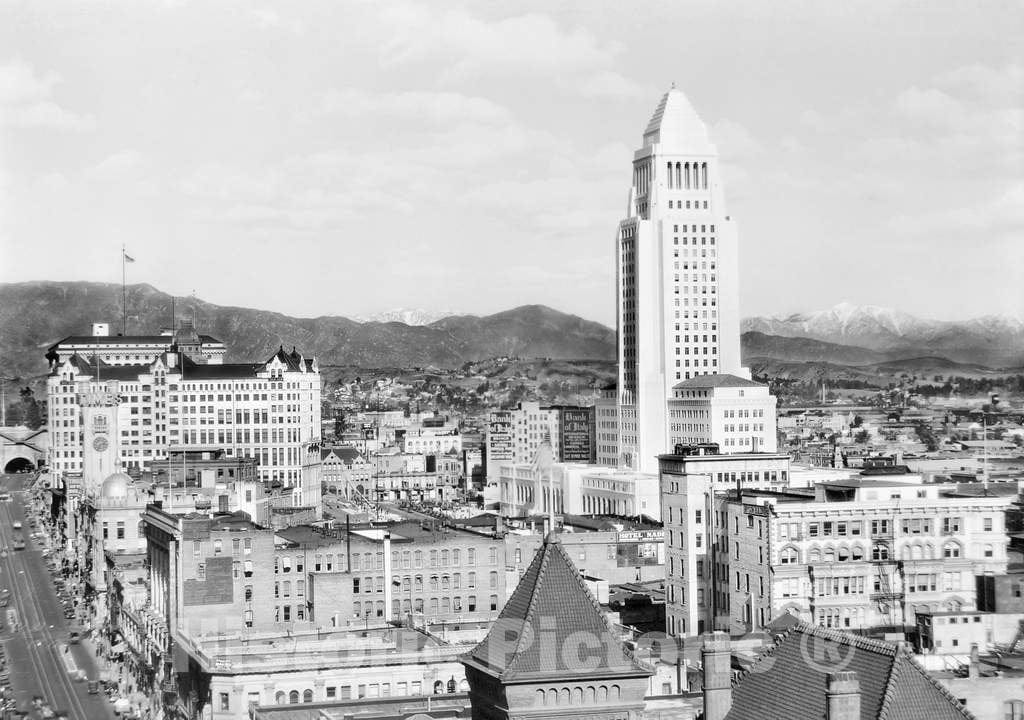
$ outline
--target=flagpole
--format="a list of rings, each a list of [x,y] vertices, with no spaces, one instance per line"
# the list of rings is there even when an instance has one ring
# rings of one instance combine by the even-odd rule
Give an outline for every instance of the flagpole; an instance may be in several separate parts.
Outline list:
[[[125,245],[122,243],[122,301],[123,309],[122,332],[122,336],[126,335],[126,321],[127,317],[126,296],[126,262]]]

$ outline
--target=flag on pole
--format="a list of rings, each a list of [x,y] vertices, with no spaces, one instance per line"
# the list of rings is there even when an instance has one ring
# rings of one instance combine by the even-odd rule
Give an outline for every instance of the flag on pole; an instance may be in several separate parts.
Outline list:
[[[123,255],[125,262],[131,263],[135,263],[135,259],[127,254],[127,253],[123,252]]]

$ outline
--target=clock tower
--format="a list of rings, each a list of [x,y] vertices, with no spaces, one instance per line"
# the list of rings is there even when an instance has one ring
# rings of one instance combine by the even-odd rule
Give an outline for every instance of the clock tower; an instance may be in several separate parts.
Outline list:
[[[114,381],[92,383],[79,396],[79,402],[82,412],[83,446],[82,480],[84,494],[97,494],[103,482],[109,475],[121,471],[119,452],[118,409],[119,398],[118,383]]]

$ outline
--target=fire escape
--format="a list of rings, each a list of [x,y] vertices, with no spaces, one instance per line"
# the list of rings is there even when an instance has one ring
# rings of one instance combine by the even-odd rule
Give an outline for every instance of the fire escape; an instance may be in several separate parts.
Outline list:
[[[890,626],[900,626],[904,625],[902,608],[904,597],[903,561],[896,559],[894,537],[895,531],[894,524],[889,521],[879,521],[885,524],[876,532],[873,527],[870,561],[874,571],[874,584],[870,599],[873,603],[877,603],[877,608],[880,615],[888,615]]]

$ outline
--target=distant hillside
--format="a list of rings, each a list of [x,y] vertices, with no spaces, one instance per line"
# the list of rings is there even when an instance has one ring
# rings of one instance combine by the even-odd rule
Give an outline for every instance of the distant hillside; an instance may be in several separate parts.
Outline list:
[[[226,342],[229,362],[266,357],[280,345],[299,347],[302,353],[316,355],[323,365],[456,367],[466,362],[502,355],[564,359],[615,359],[615,332],[603,325],[534,304],[485,317],[454,316],[423,326],[375,322],[359,323],[343,317],[295,318],[269,311],[213,305],[204,301],[178,298],[176,308],[179,317],[190,315],[194,306],[199,330]],[[22,378],[46,372],[45,348],[68,335],[89,333],[92,322],[109,322],[113,331],[121,325],[120,285],[81,282],[31,282],[0,285],[0,374]],[[129,334],[153,333],[170,324],[172,297],[147,284],[128,286]]]
[[[810,339],[862,348],[884,353],[890,358],[906,357],[940,356],[957,362],[995,367],[1018,366],[1024,363],[1024,322],[1017,318],[1002,316],[989,316],[963,321],[937,321],[924,319],[887,308],[840,303],[831,309],[808,313],[799,313],[784,317],[751,317],[743,320],[743,330],[775,336]]]
[[[748,363],[753,359],[807,362],[820,362],[847,365],[866,365],[871,363],[886,362],[892,359],[889,354],[851,345],[843,345],[806,338],[777,336],[749,330],[741,335],[741,345],[743,362]]]

